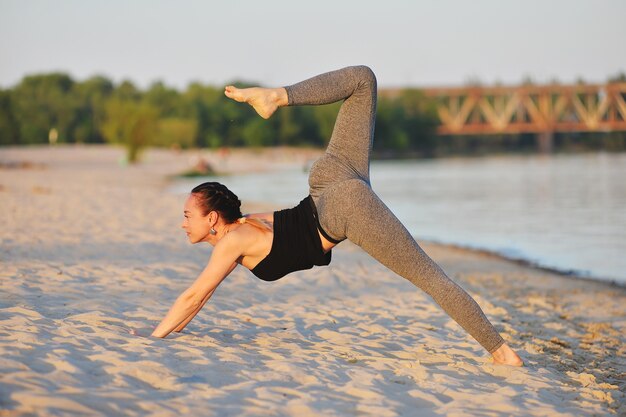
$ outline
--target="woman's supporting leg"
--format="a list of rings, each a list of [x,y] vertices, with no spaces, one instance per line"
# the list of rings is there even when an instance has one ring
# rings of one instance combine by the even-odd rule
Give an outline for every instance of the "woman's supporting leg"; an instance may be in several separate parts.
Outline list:
[[[362,248],[377,260],[399,275],[405,278],[424,291],[453,319],[473,337],[491,354],[505,342],[489,321],[473,298],[447,276],[444,272],[422,249],[408,231],[365,182],[355,179],[344,181],[335,191],[332,199],[325,196],[328,202],[326,206],[341,223],[337,222],[329,232],[335,235],[343,235]]]

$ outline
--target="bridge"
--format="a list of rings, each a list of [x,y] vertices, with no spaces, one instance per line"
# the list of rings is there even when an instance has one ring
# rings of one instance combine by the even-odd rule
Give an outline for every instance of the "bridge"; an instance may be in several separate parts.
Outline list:
[[[498,86],[488,87],[473,86],[449,88],[430,88],[420,89],[426,97],[434,101],[440,122],[437,132],[441,135],[476,135],[499,134],[534,133],[538,134],[539,148],[543,151],[551,151],[554,132],[597,132],[626,131],[626,82],[604,84],[548,85],[526,85],[511,87]],[[401,93],[402,89],[388,89],[381,91],[381,96],[394,97]]]

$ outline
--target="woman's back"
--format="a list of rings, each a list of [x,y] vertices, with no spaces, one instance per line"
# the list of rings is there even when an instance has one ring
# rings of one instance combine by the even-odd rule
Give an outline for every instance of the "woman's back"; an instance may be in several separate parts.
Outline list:
[[[273,234],[271,248],[267,255],[260,262],[250,269],[252,273],[262,280],[271,281],[276,280],[291,272],[300,270],[309,269],[316,265],[321,266],[330,264],[331,252],[324,250],[311,204],[310,197],[306,196],[296,207],[273,212]]]

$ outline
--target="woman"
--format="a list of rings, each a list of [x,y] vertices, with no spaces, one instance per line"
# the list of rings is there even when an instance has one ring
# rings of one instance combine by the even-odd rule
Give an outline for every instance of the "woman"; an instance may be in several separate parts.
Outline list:
[[[231,99],[251,105],[260,116],[267,119],[280,107],[302,105],[323,105],[343,100],[327,150],[312,166],[309,177],[310,195],[293,208],[270,213],[252,214],[242,218],[239,199],[220,183],[206,183],[194,188],[185,203],[183,226],[191,243],[207,242],[215,247],[207,266],[190,288],[180,295],[171,309],[151,335],[163,338],[173,331],[181,331],[204,305],[224,278],[240,263],[260,278],[271,282],[291,272],[331,263],[331,248],[347,238],[361,247],[376,259],[429,294],[441,307],[491,354],[495,363],[522,366],[522,360],[504,341],[485,316],[476,302],[446,275],[443,271],[421,248],[406,229],[371,189],[369,178],[369,168],[377,100],[376,77],[367,66],[354,66],[319,75],[288,87],[271,89],[259,88],[239,89],[228,85],[224,94]]]

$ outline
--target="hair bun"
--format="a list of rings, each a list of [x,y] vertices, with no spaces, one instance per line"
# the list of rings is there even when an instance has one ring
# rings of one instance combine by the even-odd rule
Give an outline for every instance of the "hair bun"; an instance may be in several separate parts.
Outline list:
[[[203,214],[206,215],[211,211],[217,211],[228,223],[232,223],[241,217],[241,202],[238,197],[223,184],[216,182],[205,182],[192,189],[191,194],[199,195],[199,204],[203,210]]]

